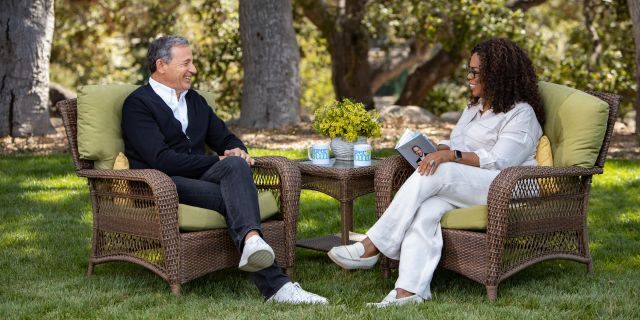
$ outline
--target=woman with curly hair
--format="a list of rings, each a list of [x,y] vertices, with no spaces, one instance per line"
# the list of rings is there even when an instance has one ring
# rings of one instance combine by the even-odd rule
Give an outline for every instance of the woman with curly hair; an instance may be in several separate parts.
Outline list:
[[[364,240],[351,245],[335,247],[327,253],[333,261],[344,269],[368,269],[374,266],[381,253],[390,258],[400,260],[399,275],[394,288],[381,302],[368,305],[379,307],[422,302],[431,298],[430,283],[441,256],[442,242],[440,219],[447,211],[457,208],[486,204],[490,184],[502,169],[513,166],[534,166],[536,146],[541,135],[544,118],[543,104],[538,92],[537,79],[532,63],[523,50],[510,40],[501,38],[491,38],[476,45],[469,60],[467,78],[470,91],[470,102],[452,132],[449,140],[441,141],[436,151],[426,155],[416,170],[400,188],[387,210],[368,232]]]

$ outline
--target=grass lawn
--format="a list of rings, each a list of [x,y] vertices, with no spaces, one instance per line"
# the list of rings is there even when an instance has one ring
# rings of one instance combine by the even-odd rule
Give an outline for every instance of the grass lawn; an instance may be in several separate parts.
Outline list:
[[[91,225],[91,208],[86,181],[74,175],[70,155],[0,157],[0,318],[170,318],[217,319],[291,318],[348,319],[391,318],[446,318],[450,319],[511,318],[579,319],[604,318],[636,319],[640,316],[640,161],[607,161],[604,175],[596,176],[593,183],[589,212],[590,245],[596,272],[586,275],[584,265],[565,261],[548,261],[529,268],[500,284],[497,303],[488,303],[483,286],[454,273],[438,269],[432,284],[433,300],[420,305],[374,311],[364,306],[365,302],[378,302],[393,288],[395,276],[388,280],[383,279],[378,269],[344,273],[323,254],[303,249],[296,250],[296,279],[307,289],[327,297],[332,303],[327,306],[264,305],[257,290],[242,271],[228,270],[213,273],[184,285],[182,298],[173,297],[165,281],[143,268],[129,263],[111,263],[98,265],[94,277],[85,276],[90,247]],[[309,237],[339,231],[338,202],[318,192],[302,191],[298,237]],[[356,229],[363,233],[375,220],[373,195],[368,195],[357,200],[355,205]],[[302,157],[304,151],[277,153],[294,158]],[[253,154],[274,154],[265,150],[252,150]]]

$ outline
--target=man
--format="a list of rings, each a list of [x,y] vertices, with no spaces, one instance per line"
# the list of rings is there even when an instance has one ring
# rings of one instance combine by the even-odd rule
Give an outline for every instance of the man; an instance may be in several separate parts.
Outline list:
[[[425,157],[425,156],[424,152],[420,146],[416,145],[415,144],[412,148],[412,150],[417,157],[418,155],[418,160],[417,158],[416,163],[418,163],[422,161]]]
[[[304,290],[296,283],[292,283],[274,261],[275,257],[273,250],[262,238],[256,187],[253,182],[250,167],[254,162],[243,143],[229,131],[225,124],[212,110],[203,97],[190,88],[190,82],[197,71],[193,63],[192,52],[186,39],[178,36],[164,36],[153,41],[149,46],[147,56],[151,73],[149,84],[140,87],[127,97],[124,103],[122,117],[122,126],[125,150],[132,169],[152,168],[164,172],[175,182],[180,203],[215,210],[225,217],[230,235],[241,254],[239,268],[250,273],[250,277],[268,302],[297,304],[306,303],[327,304],[327,299]],[[205,155],[205,144],[221,155]]]

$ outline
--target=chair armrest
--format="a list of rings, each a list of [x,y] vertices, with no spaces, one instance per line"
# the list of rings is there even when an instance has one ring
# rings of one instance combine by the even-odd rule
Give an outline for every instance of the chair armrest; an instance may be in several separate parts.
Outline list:
[[[577,230],[586,226],[586,208],[591,178],[593,174],[603,173],[601,168],[519,166],[505,169],[501,171],[491,184],[488,195],[487,243],[490,253],[490,265],[500,267],[507,239],[512,238],[527,237],[554,232],[558,230]],[[490,278],[497,277],[497,270],[490,270]]]
[[[575,182],[583,183],[581,177],[590,177],[594,174],[598,174],[602,173],[602,169],[597,167],[591,168],[569,167],[549,167],[527,166],[519,166],[505,169],[501,171],[491,184],[488,195],[487,204],[489,208],[489,221],[494,220],[498,221],[507,218],[508,204],[515,201],[522,202],[538,198],[539,199],[546,197],[541,189],[550,184],[554,184],[557,191],[554,193],[565,195],[572,193],[584,193],[583,188],[575,188]]]
[[[378,219],[381,216],[390,204],[394,194],[402,185],[406,180],[415,170],[402,156],[399,155],[386,158],[377,166],[375,171],[374,186],[376,197],[376,211]]]
[[[271,189],[277,191],[279,195],[280,209],[283,219],[287,225],[292,224],[295,228],[299,211],[299,205],[301,182],[301,177],[299,169],[295,163],[285,157],[279,156],[263,156],[254,158],[255,163],[252,169],[255,184],[258,189]]]
[[[91,192],[95,224],[94,229],[103,227],[102,221],[107,221],[118,224],[122,229],[132,229],[132,233],[145,237],[158,239],[162,245],[165,257],[165,268],[178,263],[179,255],[178,250],[180,243],[178,220],[178,197],[175,184],[167,175],[157,170],[148,169],[111,170],[93,169],[83,169],[75,171],[79,176],[88,178]],[[122,199],[122,203],[116,204],[115,197]],[[101,190],[101,184],[105,184],[108,190]],[[141,208],[147,208],[142,212],[137,212]],[[129,213],[128,217],[123,213]],[[127,233],[127,230],[121,231]]]

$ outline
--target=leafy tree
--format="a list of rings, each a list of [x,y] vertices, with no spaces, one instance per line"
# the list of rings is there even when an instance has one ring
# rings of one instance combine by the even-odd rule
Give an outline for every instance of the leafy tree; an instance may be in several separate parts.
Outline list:
[[[385,82],[407,71],[412,71],[409,76],[397,103],[403,105],[421,103],[425,96],[436,83],[452,74],[467,54],[466,49],[480,39],[496,35],[508,36],[516,40],[523,37],[524,24],[522,10],[514,10],[519,1],[507,5],[505,1],[495,0],[484,1],[460,0],[455,1],[433,0],[429,1],[415,0],[394,1],[390,0],[371,1],[359,0],[334,1],[296,0],[297,7],[318,29],[326,41],[332,64],[332,80],[336,98],[351,97],[363,102],[371,109],[373,93]],[[379,63],[369,63],[372,43],[376,50]]]
[[[51,58],[52,70],[52,80],[71,87],[88,84],[119,83],[143,84],[149,76],[146,60],[146,49],[151,41],[163,34],[179,34],[189,38],[195,53],[198,72],[193,87],[217,93],[216,111],[227,118],[239,110],[239,106],[242,75],[240,61],[240,44],[238,30],[238,4],[231,0],[201,0],[184,3],[177,1],[143,0],[133,2],[125,0],[100,1],[94,0],[56,0],[56,27]]]
[[[582,2],[554,0],[549,2],[547,6],[542,6],[528,12],[527,33],[532,36],[527,39],[527,45],[540,74],[541,79],[563,84],[583,90],[591,90],[611,92],[624,96],[621,114],[629,111],[632,107],[627,101],[634,99],[635,83],[632,69],[634,53],[633,38],[628,36],[632,31],[632,26],[625,0],[598,1],[584,0]]]

